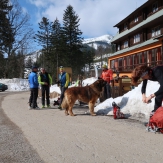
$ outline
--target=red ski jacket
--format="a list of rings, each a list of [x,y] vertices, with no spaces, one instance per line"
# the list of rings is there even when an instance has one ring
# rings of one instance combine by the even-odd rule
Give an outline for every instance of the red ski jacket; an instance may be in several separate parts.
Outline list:
[[[102,71],[101,78],[109,83],[110,83],[111,80],[113,80],[113,71],[110,69],[105,69]]]

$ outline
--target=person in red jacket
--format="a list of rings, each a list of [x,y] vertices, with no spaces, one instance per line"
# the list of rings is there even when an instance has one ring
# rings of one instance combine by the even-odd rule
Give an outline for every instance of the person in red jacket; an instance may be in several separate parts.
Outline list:
[[[113,80],[113,73],[112,69],[109,68],[108,70],[107,65],[104,65],[102,66],[103,70],[101,76],[102,79],[106,81],[107,81],[107,83],[105,87],[104,88],[104,98],[105,100],[111,97],[111,88],[110,84],[112,84]]]

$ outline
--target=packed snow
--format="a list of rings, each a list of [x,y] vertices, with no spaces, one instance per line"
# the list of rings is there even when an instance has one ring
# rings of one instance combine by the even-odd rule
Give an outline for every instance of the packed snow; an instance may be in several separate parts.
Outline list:
[[[107,35],[103,35],[103,36],[92,38],[84,39],[83,44],[87,44],[92,43],[98,41],[106,42],[106,43],[110,44],[111,40],[112,40],[113,36]]]
[[[101,103],[97,104],[97,105],[95,108],[95,112],[97,112],[97,114],[109,115],[113,115],[112,108],[112,103],[113,101],[117,103],[121,108],[121,112],[122,112],[127,115],[134,117],[141,118],[147,118],[149,117],[149,113],[153,110],[154,104],[154,99],[152,99],[152,102],[148,104],[146,104],[142,102],[142,98],[141,89],[142,83],[140,84],[132,90],[122,96],[115,98],[110,98]],[[28,91],[29,89],[29,84],[27,79],[22,79],[14,78],[12,79],[0,79],[0,83],[3,83],[9,86],[7,91]],[[148,96],[151,94],[152,94],[158,90],[159,86],[160,86],[158,82],[148,81],[146,92],[147,97]],[[83,86],[89,85],[96,81],[98,79],[94,77],[90,78],[88,78],[84,80],[83,81]],[[50,88],[50,92],[56,92],[59,94],[61,93],[60,88],[56,85],[52,85]],[[70,86],[71,87],[75,86],[75,84]]]

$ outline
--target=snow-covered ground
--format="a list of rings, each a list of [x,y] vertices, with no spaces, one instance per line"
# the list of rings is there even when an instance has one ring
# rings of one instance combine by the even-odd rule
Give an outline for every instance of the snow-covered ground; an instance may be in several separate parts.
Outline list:
[[[142,101],[141,88],[142,83],[141,83],[134,89],[130,91],[122,96],[115,98],[110,98],[99,104],[95,107],[95,112],[106,115],[112,115],[112,103],[113,101],[117,103],[121,108],[121,111],[125,114],[140,118],[145,116],[147,119],[149,116],[149,114],[152,109],[153,111],[154,103],[154,99],[152,99],[152,102],[148,104],[144,104]],[[29,90],[29,86],[28,81],[27,79],[22,79],[14,78],[12,79],[0,79],[0,83],[3,83],[8,85],[8,90],[6,91],[25,91]],[[159,87],[160,86],[158,82],[148,81],[146,92],[147,97],[148,96],[153,93],[157,91]],[[93,83],[93,82],[97,80],[97,78],[93,77],[92,78],[88,78],[82,81],[84,86],[88,84],[88,85]],[[59,95],[60,93],[60,88],[56,85],[52,85],[50,88],[50,92],[57,92]],[[75,85],[71,85],[71,87],[76,85],[74,84]]]

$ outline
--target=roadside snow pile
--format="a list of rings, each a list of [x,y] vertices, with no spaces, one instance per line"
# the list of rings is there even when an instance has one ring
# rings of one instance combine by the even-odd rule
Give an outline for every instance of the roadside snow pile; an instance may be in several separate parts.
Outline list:
[[[84,86],[89,85],[93,83],[98,79],[94,77],[90,77],[92,78],[88,78],[84,80],[83,81],[82,85]]]
[[[132,116],[141,118],[142,117],[149,117],[150,110],[151,111],[152,111],[154,107],[154,99],[152,99],[152,103],[146,104],[142,102],[142,96],[141,91],[142,83],[140,84],[132,90],[122,96],[115,98],[116,99],[110,98],[101,103],[95,107],[95,112],[100,113],[98,114],[113,115],[113,110],[112,103],[113,101],[117,103],[121,108],[121,110],[124,114],[128,114]],[[155,92],[159,89],[160,85],[158,82],[148,81],[147,87],[146,90],[146,96],[150,96],[149,95],[154,93]]]
[[[50,93],[57,92],[55,93],[61,94],[60,86],[59,88],[56,83],[54,86],[53,84],[50,88]]]
[[[5,84],[8,85],[8,90],[6,91],[24,91],[29,90],[29,84],[27,79],[15,78],[11,79],[0,79],[0,82]]]

